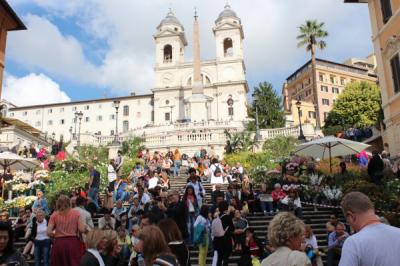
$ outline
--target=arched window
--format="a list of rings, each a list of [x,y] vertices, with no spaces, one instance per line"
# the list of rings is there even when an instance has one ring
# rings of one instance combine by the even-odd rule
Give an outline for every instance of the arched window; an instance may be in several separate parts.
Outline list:
[[[233,55],[233,43],[231,38],[227,38],[225,39],[224,40],[224,44],[223,42],[224,48],[224,55],[225,57],[229,57]]]
[[[164,63],[168,63],[172,62],[172,46],[168,44],[166,45],[165,45],[163,50],[164,54]]]
[[[123,115],[125,116],[129,116],[129,106],[125,105],[124,107],[123,105]]]

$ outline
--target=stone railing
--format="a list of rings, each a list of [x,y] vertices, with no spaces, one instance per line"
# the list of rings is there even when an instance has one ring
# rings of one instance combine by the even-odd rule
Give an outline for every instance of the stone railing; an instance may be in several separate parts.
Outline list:
[[[158,134],[161,132],[168,132],[187,131],[207,129],[207,130],[212,129],[223,129],[228,128],[226,129],[236,128],[242,130],[245,128],[244,122],[238,121],[224,120],[226,121],[212,121],[196,122],[178,123],[174,123],[170,124],[170,123],[155,125],[151,125],[146,127],[140,128],[136,128],[129,131],[121,134],[122,137],[128,137],[139,136],[144,137],[148,135]]]
[[[299,127],[297,126],[293,126],[291,127],[280,128],[268,129],[264,129],[260,130],[260,134],[262,138],[261,140],[264,140],[273,138],[277,136],[298,136],[299,134]]]
[[[146,133],[132,134],[132,131],[128,134],[124,134],[118,138],[119,142],[125,141],[137,136],[144,138],[144,145],[151,149],[170,147],[174,147],[191,146],[196,147],[201,146],[214,145],[225,146],[227,139],[224,130],[227,129],[239,132],[243,130],[243,128],[226,126],[228,124],[223,124],[224,122],[218,127],[216,121],[212,123],[197,124],[198,127],[187,127],[183,124],[181,128],[176,128],[166,129],[166,127],[160,127],[156,130],[150,132],[144,131]],[[299,130],[298,126],[294,126],[290,127],[269,129],[264,129],[260,130],[261,142],[279,136],[292,136],[297,137],[299,134]],[[114,136],[106,136],[86,134],[81,134],[81,144],[87,144],[96,146],[105,145],[109,145],[114,141]],[[315,133],[312,125],[304,125],[303,128],[304,135],[309,139],[313,138]],[[177,125],[171,125],[175,127]]]
[[[226,143],[226,138],[223,131],[219,130],[219,132],[216,131],[212,132],[184,133],[171,134],[165,135],[160,135],[146,136],[144,145],[149,148],[164,147],[174,147],[187,146],[210,145],[222,143]]]

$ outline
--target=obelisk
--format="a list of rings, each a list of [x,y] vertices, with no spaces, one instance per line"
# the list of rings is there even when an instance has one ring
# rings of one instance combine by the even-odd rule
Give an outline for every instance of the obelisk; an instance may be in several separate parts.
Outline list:
[[[195,10],[194,22],[193,27],[193,54],[194,58],[193,69],[193,83],[192,94],[203,94],[203,85],[201,75],[201,68],[200,47],[200,35],[197,11]]]
[[[206,121],[209,119],[208,108],[208,104],[212,99],[204,95],[203,84],[201,74],[201,69],[200,46],[200,35],[197,11],[195,11],[193,30],[193,77],[192,94],[186,101],[189,105],[189,116],[192,122]]]

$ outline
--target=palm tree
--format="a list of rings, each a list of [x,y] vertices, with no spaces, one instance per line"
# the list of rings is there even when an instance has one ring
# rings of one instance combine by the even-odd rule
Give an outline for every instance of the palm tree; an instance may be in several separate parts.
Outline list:
[[[316,49],[318,48],[322,50],[326,47],[326,43],[323,39],[328,36],[328,32],[323,29],[324,25],[324,22],[319,23],[317,20],[307,20],[305,24],[304,24],[299,27],[300,35],[297,36],[297,40],[299,40],[298,47],[306,47],[306,52],[311,51],[312,72],[313,92],[316,117],[316,129],[320,131],[320,117],[319,110],[317,93],[318,93],[317,83],[316,66]]]

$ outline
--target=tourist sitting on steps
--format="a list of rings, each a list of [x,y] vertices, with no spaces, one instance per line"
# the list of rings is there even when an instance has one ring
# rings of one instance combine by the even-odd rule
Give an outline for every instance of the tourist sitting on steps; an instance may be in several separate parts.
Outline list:
[[[298,194],[297,190],[296,190],[292,188],[290,190],[289,188],[288,194],[285,198],[281,200],[281,202],[285,210],[292,211],[293,211],[296,216],[301,219],[302,217],[302,207],[299,195]]]
[[[328,243],[327,264],[327,266],[331,266],[338,265],[341,256],[342,250],[343,245],[346,239],[349,235],[345,230],[345,226],[343,223],[339,222],[335,227],[335,231],[329,234]]]

